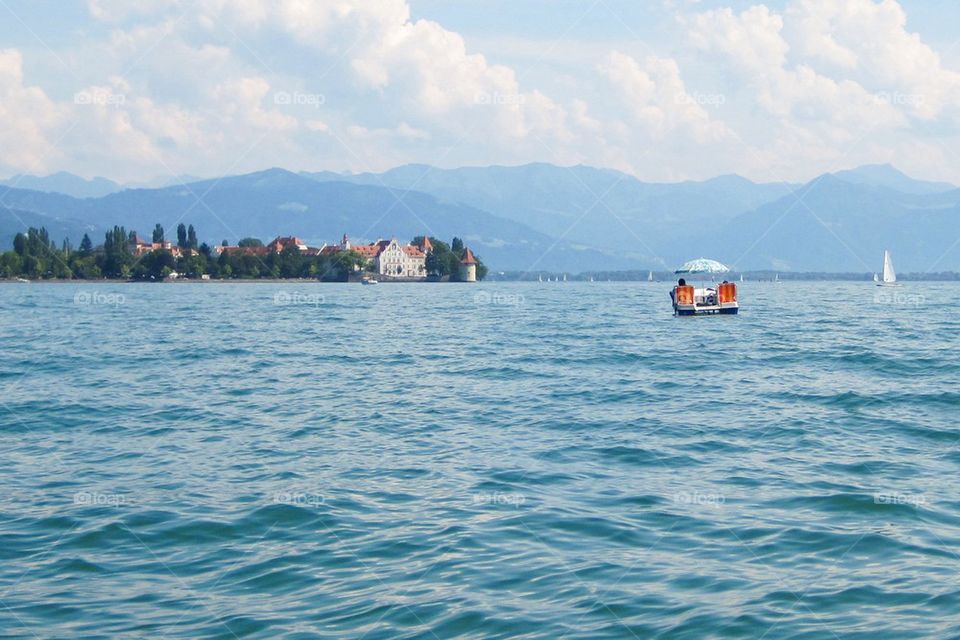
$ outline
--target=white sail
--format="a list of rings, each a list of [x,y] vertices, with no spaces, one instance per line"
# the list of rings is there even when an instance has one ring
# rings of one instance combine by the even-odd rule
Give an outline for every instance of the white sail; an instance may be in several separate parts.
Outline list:
[[[886,250],[884,254],[883,277],[883,283],[895,283],[897,280],[896,275],[889,250]]]
[[[652,272],[651,270],[648,274],[648,281],[650,282],[654,281],[654,277]]]
[[[879,282],[879,277],[877,273],[874,273],[873,276],[873,281],[876,282],[874,283]]]

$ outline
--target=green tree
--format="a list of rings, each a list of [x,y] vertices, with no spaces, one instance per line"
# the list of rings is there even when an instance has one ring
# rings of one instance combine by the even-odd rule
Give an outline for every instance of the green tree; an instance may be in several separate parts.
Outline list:
[[[93,252],[93,247],[92,242],[88,234],[85,233],[79,247],[79,251],[81,255],[88,255]]]
[[[198,241],[196,232],[192,224],[188,227],[187,238],[188,249],[189,248],[194,250],[198,248]]]
[[[238,247],[249,248],[254,248],[263,247],[264,243],[260,239],[251,237],[241,239],[238,243]]]
[[[164,229],[161,224],[157,223],[153,231],[152,238],[152,243],[161,243],[165,242],[165,233]]]
[[[133,258],[128,241],[128,235],[123,227],[116,226],[111,230],[106,232],[101,263],[100,266],[103,273],[106,277],[129,277]]]
[[[182,223],[180,223],[177,228],[177,239],[178,237],[177,245],[182,248],[188,248],[188,242],[187,231],[186,226]]]
[[[293,278],[301,276],[304,268],[304,259],[298,248],[294,246],[287,246],[279,255],[279,276],[285,278]]]
[[[364,266],[366,262],[365,258],[356,251],[351,250],[349,251],[342,251],[335,254],[331,264],[331,270],[339,280],[346,280],[349,275]]]

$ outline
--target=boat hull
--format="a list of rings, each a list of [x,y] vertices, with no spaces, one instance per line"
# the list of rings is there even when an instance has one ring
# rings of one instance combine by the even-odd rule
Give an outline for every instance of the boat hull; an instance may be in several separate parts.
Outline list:
[[[737,315],[739,311],[739,307],[697,307],[695,308],[679,308],[675,311],[677,316],[693,316],[716,315]]]

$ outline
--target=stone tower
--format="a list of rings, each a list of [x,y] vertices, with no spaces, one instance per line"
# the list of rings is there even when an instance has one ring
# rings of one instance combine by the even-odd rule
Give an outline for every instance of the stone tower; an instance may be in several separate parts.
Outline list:
[[[477,282],[477,277],[476,272],[478,263],[472,252],[469,248],[466,248],[464,255],[460,262],[459,269],[459,280],[465,282]]]

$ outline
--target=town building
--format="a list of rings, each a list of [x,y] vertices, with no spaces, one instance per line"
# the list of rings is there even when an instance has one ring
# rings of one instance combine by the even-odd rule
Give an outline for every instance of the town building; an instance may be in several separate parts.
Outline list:
[[[340,244],[327,246],[320,251],[324,255],[332,255],[344,251],[352,251],[357,253],[369,262],[371,270],[382,276],[395,278],[414,279],[426,277],[426,254],[433,247],[427,237],[420,245],[402,244],[395,238],[388,240],[382,240],[366,245],[357,245],[350,242],[345,234]]]
[[[132,253],[136,257],[140,257],[155,250],[165,250],[169,252],[176,258],[182,257],[185,254],[181,248],[168,241],[158,242],[145,242],[140,236],[135,236],[131,244]]]
[[[375,260],[376,271],[380,274],[386,276],[408,278],[426,278],[426,254],[418,247],[411,245],[401,245],[395,237],[389,241],[379,241],[376,245],[380,247]]]
[[[307,244],[297,237],[293,236],[287,237],[278,237],[266,245],[268,252],[281,253],[285,250],[291,247],[295,248],[301,253],[307,253],[310,249]]]
[[[214,252],[218,255],[224,253],[240,255],[251,255],[261,257],[265,256],[271,253],[279,254],[291,247],[296,248],[302,255],[319,255],[323,248],[317,248],[309,247],[306,243],[296,236],[288,236],[286,237],[277,237],[265,246],[246,247],[234,246],[219,246],[214,248]]]

